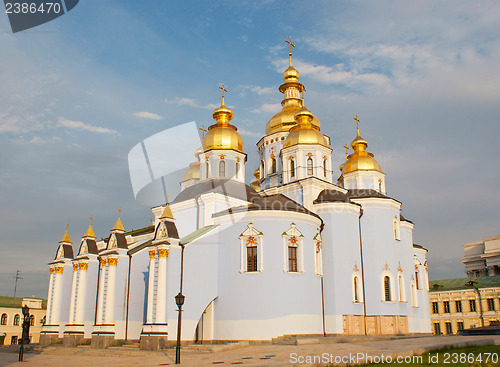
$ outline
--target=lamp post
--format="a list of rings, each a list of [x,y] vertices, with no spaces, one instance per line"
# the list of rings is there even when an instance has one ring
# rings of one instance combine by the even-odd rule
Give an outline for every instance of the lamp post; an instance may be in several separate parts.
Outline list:
[[[22,325],[22,329],[21,344],[19,355],[19,361],[23,361],[24,351],[24,346],[25,340],[28,344],[29,342],[29,336],[30,320],[29,307],[25,305],[22,307],[22,311],[24,318]]]
[[[184,245],[180,243],[181,249],[181,261],[180,284],[180,289],[179,293],[175,296],[175,300],[178,307],[178,323],[177,334],[176,355],[175,364],[180,364],[180,356],[181,334],[182,307],[185,301],[185,297],[182,293],[183,281],[183,265],[184,249]]]

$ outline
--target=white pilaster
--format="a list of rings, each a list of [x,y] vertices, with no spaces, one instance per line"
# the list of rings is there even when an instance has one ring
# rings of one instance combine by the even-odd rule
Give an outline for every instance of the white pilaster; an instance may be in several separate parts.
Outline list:
[[[88,263],[79,263],[79,270],[80,272],[78,282],[78,290],[76,303],[75,320],[74,324],[80,324],[80,325],[84,323],[83,316],[84,315],[85,299],[86,288],[87,276]]]
[[[149,251],[150,260],[149,269],[148,291],[147,310],[147,318],[146,323],[150,324],[153,322],[153,318],[154,286],[154,279],[155,261],[156,251],[153,249]]]
[[[164,248],[159,248],[158,251],[159,260],[158,275],[158,284],[156,304],[156,318],[155,323],[166,323],[166,275],[167,257],[170,249]]]
[[[46,323],[47,325],[51,325],[51,321],[52,307],[53,305],[52,300],[53,292],[54,272],[54,268],[52,267],[51,266],[50,271],[49,288],[48,292],[47,303],[47,318]]]
[[[104,324],[114,324],[114,308],[115,288],[116,272],[116,268],[118,260],[117,258],[109,258],[108,263],[109,267],[108,268],[107,291],[106,298],[106,308]]]
[[[55,266],[55,275],[53,295],[53,301],[52,310],[51,323],[54,325],[58,325],[60,320],[59,321],[61,306],[62,286],[64,266]]]
[[[104,290],[106,274],[107,267],[106,266],[106,259],[101,259],[100,261],[101,265],[101,269],[99,283],[99,289],[98,296],[97,309],[96,324],[102,324],[103,320],[103,314]]]
[[[74,319],[75,313],[75,306],[76,290],[78,274],[78,263],[74,262],[73,265],[72,285],[71,290],[70,304],[69,319],[69,324],[74,324],[75,318]]]

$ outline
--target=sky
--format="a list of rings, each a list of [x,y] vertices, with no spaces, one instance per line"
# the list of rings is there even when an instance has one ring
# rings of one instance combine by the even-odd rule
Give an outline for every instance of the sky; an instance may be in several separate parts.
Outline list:
[[[263,136],[266,122],[279,110],[283,95],[278,91],[288,60],[288,47],[284,40],[291,36],[294,44],[293,59],[306,89],[306,105],[320,119],[322,132],[332,139],[334,168],[340,166],[346,156],[343,146],[355,137],[354,115],[359,115],[361,133],[386,175],[387,194],[403,203],[402,214],[415,223],[414,241],[428,249],[430,279],[464,277],[463,244],[500,234],[500,157],[498,150],[500,135],[500,3],[496,1],[271,1],[238,1],[82,0],[71,12],[39,27],[13,34],[6,14],[0,15],[0,295],[13,295],[15,270],[23,271],[16,295],[46,297],[48,286],[48,263],[52,261],[68,221],[75,252],[92,216],[92,225],[98,238],[107,237],[121,209],[121,219],[127,231],[150,225],[151,209],[135,201],[130,180],[127,157],[133,146],[158,132],[195,120],[198,127],[212,125],[211,111],[220,105],[220,84],[227,86],[226,104],[231,107],[247,153],[247,183],[258,165],[255,143]]]

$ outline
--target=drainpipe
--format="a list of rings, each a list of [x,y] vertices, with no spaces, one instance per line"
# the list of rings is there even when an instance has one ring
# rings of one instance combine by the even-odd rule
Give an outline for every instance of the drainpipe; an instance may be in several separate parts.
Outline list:
[[[324,286],[323,277],[324,279],[323,272],[323,267],[322,269],[322,273],[320,278],[321,290],[322,313],[322,320],[323,336],[326,337],[325,314],[325,310],[324,295]],[[324,228],[324,222],[322,221],[320,228],[320,234],[321,234]],[[323,263],[323,259],[321,256],[321,260]],[[323,255],[323,252],[321,252],[321,255]]]
[[[358,222],[359,238],[360,254],[360,265],[362,278],[362,282],[363,304],[363,310],[364,330],[364,334],[367,335],[366,324],[366,307],[365,286],[364,266],[363,259],[362,239],[361,224],[361,216],[362,218],[364,212],[362,208],[360,208],[360,210]]]
[[[94,326],[96,325],[97,317],[97,313],[99,298],[99,290],[100,282],[101,270],[101,266],[100,257],[97,257],[98,263],[98,273],[97,286],[96,301],[94,317]]]

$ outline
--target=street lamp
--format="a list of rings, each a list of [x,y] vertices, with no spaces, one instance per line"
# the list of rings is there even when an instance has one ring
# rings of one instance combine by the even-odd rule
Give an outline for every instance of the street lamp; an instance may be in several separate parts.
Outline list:
[[[175,364],[180,364],[180,356],[181,334],[182,307],[185,301],[185,297],[182,293],[183,281],[183,266],[184,248],[184,244],[180,244],[181,248],[181,261],[180,284],[180,289],[179,293],[175,296],[175,300],[178,307],[178,321],[177,336],[176,353],[176,357]]]
[[[22,325],[22,329],[21,344],[19,355],[19,361],[23,361],[24,349],[24,342],[29,343],[29,337],[30,319],[29,308],[26,304],[22,307],[22,311],[24,318]]]

